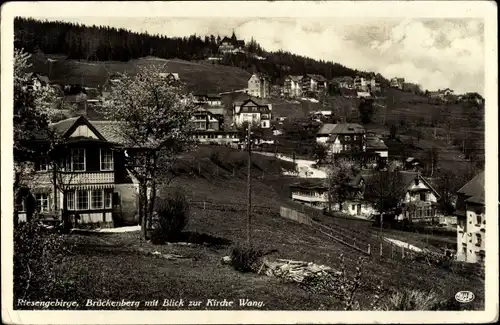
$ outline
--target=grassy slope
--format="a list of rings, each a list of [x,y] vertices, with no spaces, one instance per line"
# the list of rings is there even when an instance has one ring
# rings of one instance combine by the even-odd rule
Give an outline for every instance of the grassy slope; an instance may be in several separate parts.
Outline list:
[[[217,92],[229,91],[246,88],[248,79],[251,74],[241,69],[228,66],[214,65],[210,63],[202,62],[193,62],[174,59],[175,60],[167,60],[156,58],[143,58],[126,62],[117,62],[113,61],[99,62],[90,62],[74,60],[68,60],[59,55],[46,55],[38,54],[33,56],[33,68],[36,72],[49,75],[49,64],[47,60],[48,57],[58,59],[52,65],[49,78],[54,82],[69,83],[82,83],[95,86],[104,84],[108,77],[108,73],[135,73],[138,66],[147,66],[156,65],[161,66],[164,72],[179,73],[180,78],[185,82],[190,89],[194,91]]]
[[[209,166],[217,164],[206,156],[210,151],[205,147],[192,154],[199,159],[205,158],[201,175],[182,173],[172,185],[184,187],[191,200],[224,201],[233,205],[230,209],[210,206],[205,211],[200,205],[192,204],[186,239],[198,243],[193,246],[173,245],[155,246],[140,241],[139,233],[111,234],[96,236],[71,236],[77,244],[76,253],[60,266],[60,272],[68,280],[74,281],[72,294],[83,299],[90,297],[139,300],[178,298],[201,300],[210,298],[229,299],[249,298],[264,301],[264,309],[305,310],[319,309],[321,305],[333,310],[340,308],[339,302],[328,296],[308,293],[294,284],[286,284],[275,278],[250,274],[242,274],[220,264],[220,258],[228,253],[228,247],[217,243],[234,244],[246,239],[246,179],[243,165],[232,177],[232,173],[215,175]],[[361,257],[360,253],[331,240],[315,230],[280,217],[278,211],[281,205],[295,206],[284,197],[283,189],[291,180],[268,176],[265,180],[253,179],[253,204],[270,207],[269,211],[255,210],[252,219],[252,240],[260,249],[278,249],[270,258],[283,258],[310,261],[339,269],[339,256],[344,253],[349,274],[353,274],[356,260]],[[481,308],[484,302],[484,290],[482,280],[473,277],[456,274],[420,263],[409,263],[388,258],[380,258],[375,254],[364,263],[363,283],[357,298],[366,307],[372,298],[374,287],[383,281],[385,289],[409,288],[420,289],[432,289],[446,297],[453,297],[458,290],[470,290],[477,294],[474,307]],[[329,223],[333,226],[362,238],[374,230],[369,228],[367,223],[347,219]],[[157,250],[163,253],[172,253],[194,258],[194,260],[184,260],[170,261],[141,254],[134,250],[139,247],[151,252]],[[221,152],[228,156],[224,164],[240,165],[240,154],[224,148]],[[392,233],[392,237],[401,239],[410,238],[411,243],[418,244],[421,238]],[[255,160],[256,164],[274,164],[263,157]],[[193,239],[205,237],[205,244]],[[319,216],[323,222],[328,223],[328,217]]]

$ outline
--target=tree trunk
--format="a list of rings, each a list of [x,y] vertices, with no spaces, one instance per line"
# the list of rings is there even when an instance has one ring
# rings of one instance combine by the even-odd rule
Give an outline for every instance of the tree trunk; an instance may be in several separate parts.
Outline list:
[[[144,186],[141,184],[139,188],[139,218],[141,226],[141,237],[145,239],[147,234],[146,231],[146,221],[144,205],[145,195],[144,190]]]
[[[63,204],[61,208],[61,214],[63,228],[62,226],[62,232],[66,234],[70,232],[71,227],[68,213],[67,204],[67,191],[62,191],[63,199]]]

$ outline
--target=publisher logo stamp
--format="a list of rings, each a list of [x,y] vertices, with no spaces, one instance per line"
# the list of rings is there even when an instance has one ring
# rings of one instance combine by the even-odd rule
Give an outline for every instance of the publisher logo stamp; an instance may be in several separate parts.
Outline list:
[[[468,303],[473,301],[475,297],[474,293],[469,291],[460,291],[455,294],[455,298],[457,302],[464,303]]]

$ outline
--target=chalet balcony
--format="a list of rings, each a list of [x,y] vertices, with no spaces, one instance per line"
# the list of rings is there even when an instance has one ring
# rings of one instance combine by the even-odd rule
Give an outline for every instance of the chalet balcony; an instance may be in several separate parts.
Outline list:
[[[292,194],[292,198],[293,200],[297,200],[311,202],[326,202],[328,201],[324,198],[320,196],[308,196],[297,194]]]
[[[72,186],[91,185],[100,185],[106,187],[114,184],[114,171],[105,172],[61,172],[58,178],[64,184],[68,186]]]

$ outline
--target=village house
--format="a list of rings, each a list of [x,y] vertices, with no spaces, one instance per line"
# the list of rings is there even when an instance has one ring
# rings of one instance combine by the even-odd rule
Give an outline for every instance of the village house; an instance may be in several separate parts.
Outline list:
[[[81,116],[67,119],[49,125],[50,129],[56,132],[64,140],[56,148],[58,159],[62,162],[55,171],[48,157],[41,156],[39,160],[33,164],[34,176],[28,182],[22,183],[25,190],[15,199],[18,207],[20,221],[26,220],[26,203],[30,196],[34,198],[40,213],[60,218],[65,198],[67,203],[67,211],[74,217],[78,214],[80,218],[78,222],[82,224],[98,224],[105,227],[138,224],[138,199],[139,183],[130,171],[127,164],[128,157],[133,157],[135,152],[144,149],[130,144],[119,131],[119,122],[113,121],[91,121]],[[39,141],[41,147],[49,140],[46,136],[41,136]]]
[[[204,93],[193,93],[194,101],[195,104],[198,105],[213,107],[216,106],[222,106],[221,95],[216,94]]]
[[[372,78],[370,81],[369,88],[370,92],[375,93],[375,92],[379,92],[381,91],[381,87],[380,83],[376,78]]]
[[[285,78],[283,91],[284,95],[291,98],[300,97],[302,94],[301,80],[303,76],[292,76],[292,75]]]
[[[388,149],[387,145],[385,145],[384,141],[377,136],[372,134],[367,134],[366,139],[366,152],[375,154],[373,156],[372,163],[380,164],[385,165],[388,160]]]
[[[208,130],[219,131],[224,120],[224,115],[215,114],[207,109],[200,107],[194,113],[191,122],[195,131],[204,131]]]
[[[336,85],[339,87],[337,88],[353,89],[354,87],[354,78],[348,76],[344,76],[342,77],[337,77],[332,79],[331,83]]]
[[[305,74],[300,80],[302,92],[302,94],[319,93],[317,92],[323,91],[327,89],[327,80],[323,76],[315,74]]]
[[[38,90],[42,88],[50,85],[50,81],[48,77],[43,75],[31,73],[29,73],[25,76],[32,82],[29,82],[28,87],[29,88],[36,90]]]
[[[448,88],[444,89],[439,89],[436,91],[434,91],[428,92],[428,96],[433,99],[436,99],[444,101],[451,99],[453,100],[457,98],[454,94],[454,91]]]
[[[271,123],[272,105],[261,99],[255,98],[251,98],[241,101],[235,101],[232,108],[233,114],[233,123],[238,127],[242,126],[246,122],[253,124],[258,124],[262,128],[266,129],[271,127]]]
[[[395,88],[402,90],[403,89],[403,85],[406,79],[402,78],[395,77],[390,80],[390,87]]]
[[[357,94],[357,98],[370,98],[372,97],[370,92],[364,91],[358,91]]]
[[[309,116],[314,119],[318,121],[322,121],[321,120],[330,118],[333,116],[333,112],[330,110],[322,110],[318,111],[313,111],[309,113]]]
[[[355,89],[341,88],[340,91],[342,97],[347,98],[356,98],[358,97],[358,93]]]
[[[166,78],[171,80],[172,81],[180,81],[180,78],[178,73],[175,73],[168,72],[164,73],[159,73],[160,77]]]
[[[485,255],[485,189],[484,170],[476,176],[461,188],[457,191],[458,196],[456,205],[457,227],[457,260],[472,263],[484,263]]]
[[[408,171],[397,171],[400,175],[405,188],[404,195],[400,201],[402,213],[395,217],[400,220],[405,219],[409,220],[423,218],[434,218],[438,221],[437,212],[437,203],[440,197],[436,190],[430,184],[420,173]],[[351,215],[362,216],[366,217],[377,213],[374,202],[378,199],[376,194],[371,185],[373,184],[375,172],[372,170],[363,170],[348,184],[353,191],[350,199],[346,200],[343,205],[342,211]]]
[[[326,147],[327,151],[330,155],[335,155],[341,153],[349,153],[362,152],[366,150],[366,132],[363,126],[353,123],[340,123],[338,124],[324,124],[316,134],[316,142]]]
[[[328,204],[328,188],[323,179],[322,180],[309,179],[307,180],[290,185],[291,197],[293,201],[312,207],[316,208],[321,209],[327,208]]]
[[[361,76],[356,76],[354,79],[354,88],[359,91],[366,92],[368,92],[371,84],[371,80]]]
[[[270,78],[263,74],[259,73],[255,73],[248,79],[248,94],[255,97],[262,98],[269,98],[271,90],[271,85]]]

